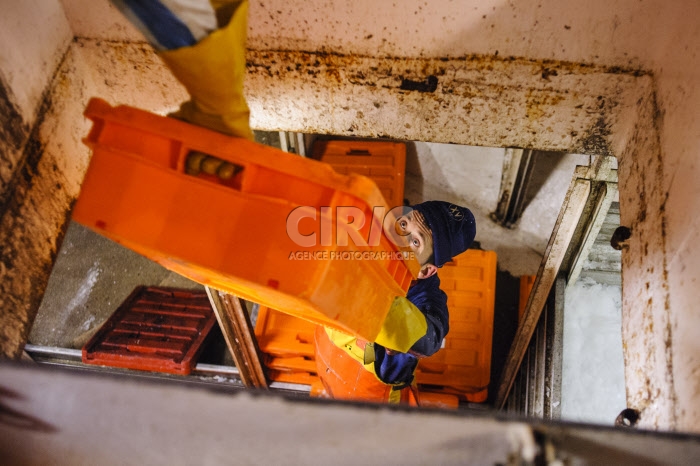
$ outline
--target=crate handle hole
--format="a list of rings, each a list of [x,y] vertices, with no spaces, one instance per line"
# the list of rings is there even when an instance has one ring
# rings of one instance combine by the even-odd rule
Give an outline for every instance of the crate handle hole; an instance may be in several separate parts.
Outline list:
[[[225,183],[230,181],[244,170],[244,166],[230,162],[206,153],[194,150],[190,150],[186,155],[185,164],[185,173],[194,176],[207,175],[218,178],[220,181]]]
[[[370,156],[371,154],[368,150],[362,149],[350,149],[346,154],[346,155],[351,156]]]

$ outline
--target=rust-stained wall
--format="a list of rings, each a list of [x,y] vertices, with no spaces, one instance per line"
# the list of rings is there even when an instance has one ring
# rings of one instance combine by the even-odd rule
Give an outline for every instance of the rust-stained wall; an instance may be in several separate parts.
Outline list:
[[[70,28],[59,3],[45,4],[37,0],[23,2],[5,2],[0,20],[0,39],[3,45],[0,49],[0,169],[0,331],[0,355],[17,356],[23,345],[42,296],[55,255],[57,238],[69,207],[66,197],[64,180],[60,173],[47,177],[39,174],[56,171],[56,156],[43,158],[45,143],[39,129],[52,109],[52,92],[47,90],[72,38]]]
[[[252,51],[248,55],[247,89],[253,126],[268,129],[295,130],[305,129],[322,133],[393,138],[497,147],[513,146],[594,154],[613,155],[609,137],[614,125],[621,125],[635,114],[628,100],[643,72],[580,65],[563,62],[477,56],[438,59],[374,58],[323,53]],[[426,85],[433,78],[435,86]]]
[[[97,41],[73,39],[59,2],[14,2],[0,20],[0,37],[13,46],[0,48],[0,115],[2,126],[0,142],[0,179],[2,188],[0,202],[0,353],[8,357],[19,357],[42,298],[68,219],[70,208],[77,194],[89,159],[89,152],[81,142],[90,127],[82,113],[89,98],[97,94],[111,101],[141,105],[162,112],[176,107],[187,96],[183,89],[165,69],[148,45],[111,43],[107,48]]]
[[[528,0],[519,3],[496,0],[405,0],[401,2],[296,0],[251,1],[248,93],[254,127],[368,135],[482,145],[515,146],[612,154],[620,157],[621,220],[633,228],[633,243],[623,255],[623,326],[629,406],[641,409],[643,427],[700,431],[700,313],[694,312],[700,268],[698,190],[700,139],[698,78],[700,74],[698,17],[700,4],[692,0],[667,3],[661,0],[588,1]],[[122,43],[139,36],[103,1],[63,0],[74,34],[85,39],[73,44],[61,68],[74,91],[56,94],[61,79],[56,79],[44,123],[35,130],[41,147],[25,178],[16,167],[9,171],[24,182],[11,191],[14,208],[5,208],[0,231],[3,252],[1,327],[9,324],[14,339],[0,340],[5,354],[17,354],[17,343],[32,320],[65,217],[87,157],[74,135],[83,130],[78,111],[86,92],[160,112],[184,98],[182,92],[143,45]],[[2,17],[31,24],[33,8],[47,9],[48,24],[63,24],[55,14],[58,3],[34,0]],[[0,29],[3,41],[35,43],[29,27]],[[14,94],[26,86],[7,77],[21,65],[11,61],[0,61],[0,73]],[[18,111],[29,130],[35,122],[17,102]],[[9,160],[3,151],[0,166],[19,166],[16,153]],[[43,47],[36,46],[26,53],[36,60]],[[55,164],[60,175],[50,174]]]
[[[626,148],[619,153],[620,223],[631,228],[632,234],[628,249],[624,250],[622,274],[623,286],[623,348],[628,404],[641,411],[649,425],[682,428],[677,416],[678,400],[673,371],[671,295],[669,291],[667,257],[668,245],[667,241],[666,194],[663,189],[663,163],[659,141],[657,101],[649,85],[648,92],[643,94],[635,107],[639,117],[630,133],[619,134],[627,140]]]

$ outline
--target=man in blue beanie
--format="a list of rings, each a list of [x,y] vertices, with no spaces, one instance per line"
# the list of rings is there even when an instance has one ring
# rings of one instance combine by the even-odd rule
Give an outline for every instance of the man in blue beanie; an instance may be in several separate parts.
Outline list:
[[[469,209],[442,201],[428,201],[412,207],[408,213],[397,219],[396,230],[406,238],[421,266],[417,279],[409,288],[406,297],[425,317],[426,331],[405,354],[385,348],[376,342],[370,343],[336,331],[319,327],[315,335],[317,368],[327,396],[334,398],[393,403],[409,402],[412,395],[416,405],[415,394],[403,389],[411,386],[414,372],[420,358],[430,356],[439,350],[449,330],[449,318],[446,295],[440,288],[438,269],[458,255],[467,250],[474,240],[476,229],[474,217]]]

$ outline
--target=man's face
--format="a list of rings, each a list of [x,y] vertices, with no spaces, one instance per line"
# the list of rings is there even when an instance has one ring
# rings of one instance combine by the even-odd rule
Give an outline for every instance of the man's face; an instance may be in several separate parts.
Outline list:
[[[421,213],[415,210],[411,210],[410,212],[398,218],[396,222],[396,229],[398,234],[406,238],[418,261],[422,266],[427,264],[433,253],[433,246],[432,233]]]

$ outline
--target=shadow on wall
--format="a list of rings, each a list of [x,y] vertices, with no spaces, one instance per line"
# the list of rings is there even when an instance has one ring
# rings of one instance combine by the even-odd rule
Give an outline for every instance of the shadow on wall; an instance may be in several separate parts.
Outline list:
[[[406,189],[422,197],[418,201],[431,199],[428,194],[437,192],[444,196],[453,198],[454,203],[458,199],[474,211],[490,211],[496,204],[500,181],[504,152],[501,148],[478,147],[450,144],[411,142],[407,148],[406,173],[412,184]]]

